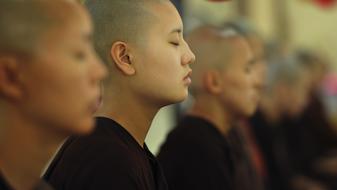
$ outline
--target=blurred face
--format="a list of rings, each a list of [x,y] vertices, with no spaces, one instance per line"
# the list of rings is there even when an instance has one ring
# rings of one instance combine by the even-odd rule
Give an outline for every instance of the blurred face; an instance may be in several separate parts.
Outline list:
[[[99,97],[99,83],[106,74],[105,68],[97,58],[92,46],[90,39],[91,31],[91,23],[86,11],[81,7],[77,7],[72,10],[78,12],[68,19],[67,22],[57,27],[53,27],[42,36],[40,42],[37,52],[29,63],[23,63],[22,76],[24,95],[24,99],[20,106],[24,116],[28,118],[34,122],[58,132],[69,134],[80,134],[89,132],[94,127],[93,113],[97,106],[97,101]]]
[[[264,57],[264,50],[262,41],[257,37],[257,36],[253,35],[248,38],[249,42],[249,44],[253,53],[254,59],[253,57],[254,64],[252,69],[254,70],[255,79],[260,90],[260,93],[262,93],[262,91],[265,85],[266,79],[266,63]]]
[[[152,102],[158,105],[162,106],[182,101],[188,96],[188,88],[191,82],[190,76],[191,74],[191,70],[189,64],[193,63],[195,58],[189,47],[183,38],[183,25],[180,17],[174,6],[169,2],[167,3],[152,5],[151,9],[157,20],[148,27],[148,32],[145,36],[147,43],[143,47],[136,49],[135,57],[137,77],[135,85],[136,91],[143,99]]]
[[[310,78],[309,73],[303,71],[301,74],[302,77],[291,85],[283,86],[283,90],[279,92],[280,99],[282,99],[281,104],[280,102],[280,107],[282,106],[284,109],[284,114],[289,116],[292,117],[298,116],[303,110],[307,104],[309,96],[310,86]]]
[[[240,38],[232,42],[233,46],[232,56],[230,61],[223,72],[223,88],[222,101],[226,109],[238,116],[242,116],[246,117],[251,115],[255,112],[258,102],[259,96],[258,81],[254,72],[253,68],[253,56],[250,48],[246,42]]]
[[[326,68],[325,67],[324,63],[320,63],[320,64],[313,68],[312,68],[310,73],[311,77],[311,87],[312,89],[310,90],[317,90],[321,85],[325,75],[327,72]]]

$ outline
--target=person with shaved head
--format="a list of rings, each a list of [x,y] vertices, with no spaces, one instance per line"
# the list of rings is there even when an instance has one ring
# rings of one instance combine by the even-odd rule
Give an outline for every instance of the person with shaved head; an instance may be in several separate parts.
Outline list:
[[[93,130],[94,125],[93,112],[96,108],[99,91],[99,83],[106,74],[106,70],[97,57],[90,39],[92,31],[90,18],[86,10],[76,2],[64,0],[55,1],[41,0],[0,0],[0,7],[0,186],[0,190],[16,189],[20,190],[35,189],[49,189],[44,182],[41,187],[40,178],[41,172],[60,144],[69,136],[73,134],[86,134]]]
[[[253,66],[254,62],[252,52],[246,40],[230,27],[223,31],[209,26],[202,26],[192,31],[188,36],[187,40],[191,46],[192,51],[196,54],[197,60],[193,68],[193,76],[192,93],[194,96],[194,102],[190,110],[173,131],[168,136],[166,141],[161,148],[158,158],[163,167],[170,189],[179,190],[193,189],[194,190],[213,190],[236,189],[234,182],[235,168],[233,161],[235,150],[231,149],[228,137],[230,131],[236,124],[241,119],[252,115],[256,109],[259,97],[258,94],[257,81],[254,73]]]
[[[76,189],[86,190],[91,189],[142,190],[163,190],[168,188],[160,166],[156,159],[148,149],[144,141],[152,121],[157,112],[164,106],[182,101],[187,97],[190,83],[191,70],[189,65],[194,62],[195,57],[183,37],[183,25],[177,10],[169,0],[87,0],[85,2],[93,17],[95,24],[95,32],[94,39],[98,53],[107,65],[110,75],[104,83],[103,104],[102,108],[98,111],[97,126],[93,134],[83,137],[73,137],[66,142],[52,163],[44,177],[57,189],[71,190]]]
[[[237,152],[236,156],[234,160],[236,168],[236,178],[235,182],[237,189],[244,190],[257,190],[264,189],[265,184],[266,172],[261,151],[258,146],[253,133],[252,128],[249,124],[249,118],[243,118],[241,122],[237,126],[233,128],[228,136],[230,140],[232,148]],[[238,20],[224,23],[224,28],[231,27],[233,28],[246,39],[252,50],[253,54],[253,68],[260,94],[262,95],[266,80],[266,69],[267,65],[265,59],[264,43],[261,37],[250,23],[244,20]]]

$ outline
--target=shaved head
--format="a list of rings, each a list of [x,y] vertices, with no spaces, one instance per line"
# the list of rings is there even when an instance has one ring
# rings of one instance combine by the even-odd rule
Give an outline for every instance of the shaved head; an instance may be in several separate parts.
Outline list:
[[[241,41],[244,39],[233,29],[229,28],[225,30],[220,30],[214,27],[208,26],[202,26],[190,32],[187,38],[187,42],[191,45],[191,50],[195,53],[196,57],[196,64],[192,65],[193,73],[193,81],[191,90],[195,93],[200,87],[203,73],[212,70],[222,70],[226,69],[230,65],[233,53],[237,49],[235,44],[237,41]]]
[[[305,73],[305,71],[303,67],[297,58],[293,56],[288,56],[286,57],[280,57],[270,61],[270,66],[268,67],[267,74],[267,84],[266,91],[270,93],[271,92],[273,91],[275,87],[279,84],[283,84],[287,86],[296,86],[296,85],[303,77]]]
[[[85,0],[85,4],[88,8],[93,18],[95,25],[95,31],[94,40],[97,51],[105,63],[111,63],[110,52],[111,47],[114,42],[118,41],[122,41],[128,43],[138,43],[142,41],[145,41],[146,35],[145,31],[149,29],[156,18],[149,6],[154,3],[167,2],[168,0],[96,0]]]
[[[29,55],[33,54],[37,47],[42,35],[53,27],[58,27],[63,24],[65,24],[70,16],[75,16],[74,5],[78,2],[74,1],[60,0],[56,1],[42,0],[0,0],[0,53],[11,53]]]

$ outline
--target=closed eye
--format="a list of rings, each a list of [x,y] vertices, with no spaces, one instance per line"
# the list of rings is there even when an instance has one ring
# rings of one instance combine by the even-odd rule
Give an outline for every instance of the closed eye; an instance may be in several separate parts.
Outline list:
[[[74,53],[75,60],[76,59],[79,61],[85,61],[87,57],[86,53],[83,51],[78,51]]]
[[[175,46],[179,46],[181,44],[178,42],[170,42],[171,44]]]

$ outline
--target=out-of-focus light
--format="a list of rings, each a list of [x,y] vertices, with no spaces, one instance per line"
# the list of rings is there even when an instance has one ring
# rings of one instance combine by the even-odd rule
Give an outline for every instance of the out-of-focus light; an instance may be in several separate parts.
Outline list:
[[[337,0],[300,0],[304,2],[309,2],[319,6],[320,7],[325,9],[329,9],[335,7],[335,6],[337,2]]]
[[[336,4],[337,0],[314,0],[318,5],[324,8],[330,8],[334,6]]]

